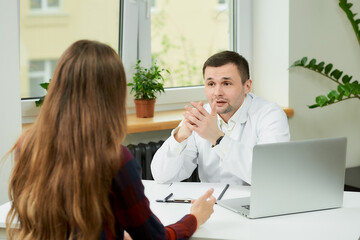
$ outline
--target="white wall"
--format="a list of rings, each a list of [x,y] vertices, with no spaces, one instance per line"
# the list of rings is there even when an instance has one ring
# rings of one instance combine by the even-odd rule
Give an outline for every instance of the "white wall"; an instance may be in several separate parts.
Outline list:
[[[0,121],[0,159],[4,156],[12,146],[21,133],[21,121],[20,98],[19,61],[19,36],[18,1],[10,0],[1,0],[0,3],[0,59],[0,110],[1,114]],[[8,180],[11,169],[10,158],[7,158],[5,163],[0,163],[0,205],[8,200]]]
[[[289,75],[288,71],[289,63],[289,0],[257,0],[253,2],[253,22],[254,26],[253,31],[253,56],[252,60],[253,64],[252,69],[253,91],[256,95],[261,96],[268,100],[275,102],[281,106],[288,106],[288,91],[288,83]]]
[[[315,1],[311,0],[292,0],[290,3],[290,54],[289,59],[291,63],[305,56],[329,63],[333,63],[335,67],[341,70],[348,74],[353,75],[355,79],[360,80],[360,48],[350,23],[345,14],[338,5],[338,1],[320,0]],[[295,116],[290,119],[290,127],[292,139],[317,138],[339,136],[345,136],[348,138],[347,167],[360,166],[360,101],[356,99],[350,100],[320,109],[308,109],[306,105],[313,104],[315,97],[321,94],[326,94],[330,89],[334,89],[338,86],[327,79],[305,69],[296,68],[289,71],[289,106],[295,109]],[[353,12],[360,13],[360,1],[350,0],[354,5],[352,9]]]

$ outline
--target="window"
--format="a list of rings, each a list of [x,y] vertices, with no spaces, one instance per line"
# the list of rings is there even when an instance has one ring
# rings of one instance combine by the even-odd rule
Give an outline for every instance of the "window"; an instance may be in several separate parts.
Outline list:
[[[150,0],[151,2],[150,1],[151,7],[151,13],[157,13],[158,11],[157,4],[157,0]]]
[[[217,6],[217,10],[219,11],[223,11],[226,10],[228,5],[227,0],[218,0]]]
[[[157,59],[159,64],[171,71],[171,75],[165,84],[166,92],[158,97],[156,107],[157,111],[182,108],[191,101],[206,100],[202,83],[202,64],[211,55],[221,50],[229,49],[237,51],[244,55],[251,63],[251,38],[252,0],[113,0],[76,0],[31,0],[29,1],[20,1],[20,76],[23,105],[23,122],[32,121],[38,109],[28,99],[40,97],[43,93],[42,88],[38,85],[40,81],[47,81],[51,78],[54,62],[72,42],[81,39],[91,39],[107,43],[120,53],[126,72],[128,81],[131,81],[137,59],[141,59],[144,65],[150,65],[151,59]],[[33,14],[33,12],[46,10],[57,9],[59,14]],[[132,97],[129,93],[128,98],[129,112],[134,112]],[[219,12],[219,5],[224,9]],[[25,105],[35,109],[30,110]]]
[[[116,51],[118,51],[119,41],[119,6],[120,0],[94,0],[90,1],[86,0],[34,0],[26,1],[20,0],[20,83],[22,103],[23,121],[24,123],[33,121],[38,110],[35,106],[35,99],[44,95],[44,91],[39,84],[43,82],[48,82],[52,76],[57,60],[69,45],[80,39],[86,39],[97,40],[108,44]],[[54,15],[52,10],[57,10]],[[41,11],[41,15],[36,13]],[[49,10],[51,14],[47,14]]]
[[[30,9],[33,11],[44,11],[59,10],[60,8],[60,0],[31,0],[30,3]]]
[[[223,11],[217,12],[218,0],[174,0],[168,1],[162,0],[158,0],[158,13],[151,15],[151,55],[153,59],[157,59],[160,66],[164,67],[171,72],[165,83],[165,87],[178,87],[203,85],[202,72],[202,66],[204,62],[210,55],[219,51],[233,49],[229,44],[231,35],[230,28],[229,5],[224,0],[223,7]]]
[[[57,61],[58,60],[31,60],[29,64],[29,85],[28,92],[21,94],[26,97],[37,96],[42,96],[46,94],[45,90],[39,87],[40,84],[45,82],[49,82],[54,71]]]

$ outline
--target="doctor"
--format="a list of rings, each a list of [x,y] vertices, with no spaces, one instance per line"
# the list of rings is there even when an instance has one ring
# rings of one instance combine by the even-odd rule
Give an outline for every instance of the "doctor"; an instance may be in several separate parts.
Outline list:
[[[206,97],[209,103],[204,105],[200,102],[190,102],[191,106],[185,106],[184,118],[178,127],[173,130],[170,136],[156,153],[151,164],[151,171],[156,182],[163,183],[181,181],[189,177],[198,165],[199,178],[203,182],[222,182],[247,185],[251,183],[252,153],[254,145],[258,144],[290,141],[290,136],[287,117],[282,108],[276,104],[250,93],[252,81],[249,75],[249,68],[246,59],[237,53],[230,51],[223,51],[212,56],[204,63],[203,70]]]

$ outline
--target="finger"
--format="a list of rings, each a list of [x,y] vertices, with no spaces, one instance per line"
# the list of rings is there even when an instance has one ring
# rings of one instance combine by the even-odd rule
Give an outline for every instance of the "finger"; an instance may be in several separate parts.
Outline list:
[[[184,121],[185,126],[191,131],[195,131],[195,130],[197,126],[188,122],[187,120],[185,123]]]
[[[216,203],[216,199],[213,195],[209,197],[208,200],[209,203],[214,204]]]
[[[216,101],[212,101],[214,102],[211,104],[211,115],[214,116],[217,114],[216,111]]]
[[[201,115],[206,116],[210,115],[209,114],[205,109],[203,106],[203,103],[201,102],[198,103],[194,102],[189,103],[196,109],[197,109],[200,114],[201,112]]]
[[[193,125],[199,126],[199,125],[201,122],[201,120],[200,120],[195,116],[191,114],[186,114],[185,119],[190,123]]]
[[[205,117],[201,114],[195,109],[194,108],[195,113],[190,112],[186,112],[184,116],[185,116],[185,118],[192,122],[194,124],[198,126],[200,126],[202,122],[203,122]]]
[[[201,101],[200,100],[198,104],[201,106],[203,106],[205,104]]]
[[[191,115],[199,120],[203,120],[204,116],[198,109],[194,107],[195,108],[193,108],[189,106],[186,107],[187,113],[189,115]]]
[[[184,107],[186,111],[191,111],[192,109],[193,108],[188,105],[184,105],[186,106]]]
[[[212,188],[208,190],[207,190],[203,196],[202,194],[201,198],[200,196],[198,200],[206,200],[211,197],[214,191],[214,189]]]

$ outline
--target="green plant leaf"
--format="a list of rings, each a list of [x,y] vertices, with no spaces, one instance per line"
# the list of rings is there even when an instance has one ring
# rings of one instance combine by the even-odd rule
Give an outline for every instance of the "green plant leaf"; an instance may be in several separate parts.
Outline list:
[[[133,83],[126,84],[131,87],[130,93],[134,93],[135,99],[155,99],[156,97],[155,93],[161,93],[165,92],[163,87],[164,83],[164,77],[162,76],[162,72],[166,72],[170,73],[167,69],[160,68],[157,64],[155,59],[150,67],[151,68],[147,68],[140,66],[141,60],[138,60],[135,68],[137,71],[133,77]]]
[[[345,85],[345,83],[349,83],[351,81],[352,77],[351,75],[351,77],[347,75],[345,75],[342,77],[342,81]]]
[[[40,85],[43,89],[47,90],[49,83],[47,82],[43,83],[40,83]]]
[[[301,60],[302,67],[303,65],[304,67],[308,59],[307,57],[303,57]]]
[[[345,96],[350,97],[351,93],[352,95],[353,89],[353,85],[349,83],[345,83],[347,84],[344,84],[345,91],[344,94]]]
[[[344,95],[344,93],[340,93],[338,97],[337,98],[338,101],[341,101],[343,99]]]
[[[312,105],[308,105],[308,108],[311,109],[316,108],[321,106],[318,104],[314,104]]]
[[[337,81],[339,80],[343,72],[338,70],[339,69],[335,69],[335,70],[331,72],[330,76],[334,77]]]
[[[325,74],[328,74],[331,70],[333,66],[333,64],[329,63],[331,64],[327,64],[325,68]]]
[[[39,100],[35,101],[36,108],[37,107],[43,106],[42,105],[45,97],[43,96],[44,97],[40,97]]]
[[[337,92],[338,91],[332,90],[328,93],[327,97],[330,99],[337,99],[339,95],[339,93]]]
[[[314,70],[316,69],[316,59],[312,59],[306,67],[311,69]]]
[[[360,95],[360,83],[359,85],[358,81],[355,81],[351,83],[353,86],[353,94],[356,95]]]
[[[317,65],[316,69],[318,72],[322,72],[324,68],[325,63],[323,61],[321,62]]]
[[[360,46],[360,36],[359,23],[359,19],[355,20],[354,18],[356,15],[350,9],[353,5],[352,3],[348,3],[347,0],[339,0],[339,5],[343,11],[344,11],[352,26],[357,39]]]
[[[298,60],[294,62],[290,67],[290,68],[298,66],[302,66],[301,60]]]
[[[322,95],[318,96],[317,96],[315,100],[317,104],[321,107],[326,106],[328,103],[328,98],[326,96]]]
[[[348,83],[344,85],[339,85],[338,88],[339,93],[344,95],[345,96],[349,97],[351,94],[352,87],[351,84]]]

